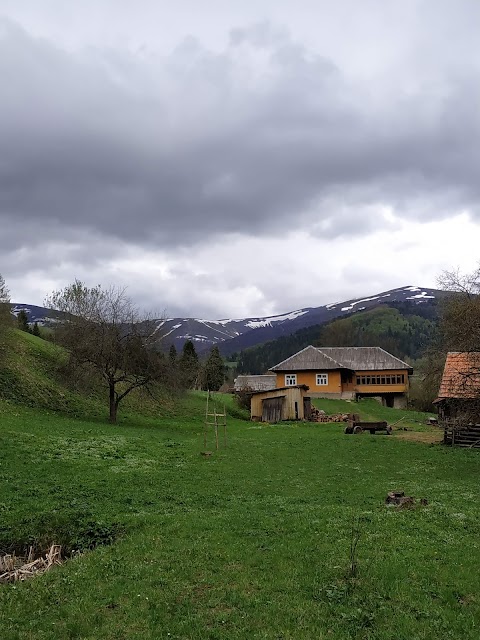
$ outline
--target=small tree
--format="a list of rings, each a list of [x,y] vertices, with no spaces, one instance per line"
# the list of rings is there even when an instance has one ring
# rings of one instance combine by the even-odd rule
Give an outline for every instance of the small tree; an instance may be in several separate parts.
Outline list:
[[[172,366],[175,366],[177,363],[177,352],[176,348],[174,344],[173,343],[170,347],[169,352],[169,359]]]
[[[32,329],[32,334],[38,337],[41,337],[41,335],[39,327],[37,322],[35,322]]]
[[[100,286],[89,288],[83,282],[76,280],[73,284],[53,293],[44,303],[50,308],[62,312],[62,319],[58,324],[55,333],[56,340],[68,350],[70,355],[70,365],[74,367],[91,367],[99,373],[108,388],[110,422],[116,423],[119,403],[136,388],[146,387],[154,381],[161,379],[165,371],[165,362],[156,349],[156,343],[159,338],[156,332],[155,323],[145,316],[141,316],[123,289],[112,287],[103,290]]]
[[[10,293],[4,279],[0,273],[0,350],[2,346],[3,338],[12,322],[11,308],[10,303]]]
[[[0,322],[3,324],[9,324],[11,320],[10,301],[10,293],[8,288],[2,275],[0,273]]]
[[[224,382],[225,378],[225,367],[221,356],[218,347],[214,346],[211,350],[203,370],[202,379],[202,388],[205,390],[218,391]]]
[[[30,327],[28,321],[28,316],[25,310],[23,309],[18,313],[17,318],[17,324],[19,329],[28,333],[30,333]]]

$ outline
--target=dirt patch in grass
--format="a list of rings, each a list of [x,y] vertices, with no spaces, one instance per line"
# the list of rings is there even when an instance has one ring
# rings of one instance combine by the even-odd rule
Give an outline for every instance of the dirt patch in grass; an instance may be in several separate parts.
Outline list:
[[[437,431],[399,431],[395,433],[395,437],[404,440],[420,442],[427,444],[438,444],[442,442],[443,438],[443,432]]]

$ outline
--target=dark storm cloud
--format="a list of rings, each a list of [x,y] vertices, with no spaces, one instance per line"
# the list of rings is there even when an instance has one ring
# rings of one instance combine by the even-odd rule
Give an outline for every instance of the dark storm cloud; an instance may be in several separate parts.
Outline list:
[[[330,237],[368,232],[386,222],[379,218],[374,205],[389,205],[405,216],[426,219],[445,216],[463,206],[478,216],[479,188],[477,169],[479,165],[480,89],[475,75],[466,64],[461,72],[452,64],[437,78],[419,77],[414,90],[403,88],[401,78],[395,92],[348,81],[332,61],[308,51],[284,33],[264,24],[232,31],[230,43],[223,53],[210,52],[194,39],[187,40],[169,56],[94,50],[73,54],[32,36],[10,21],[0,27],[0,135],[2,151],[0,165],[0,248],[12,247],[12,236],[38,227],[37,243],[44,236],[72,241],[80,233],[94,233],[104,238],[169,246],[204,239],[207,235],[237,232],[249,234],[280,233],[284,220]]]

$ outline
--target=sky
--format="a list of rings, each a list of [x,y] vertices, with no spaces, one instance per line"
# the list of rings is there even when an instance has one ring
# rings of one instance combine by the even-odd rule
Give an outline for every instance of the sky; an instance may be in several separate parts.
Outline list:
[[[189,316],[210,319],[269,315],[368,295],[407,285],[434,287],[442,270],[472,271],[479,261],[480,241],[480,3],[476,0],[295,0],[134,0],[0,0],[0,269],[16,302],[41,305],[46,296],[79,278],[88,285],[121,285],[143,310],[169,316]]]

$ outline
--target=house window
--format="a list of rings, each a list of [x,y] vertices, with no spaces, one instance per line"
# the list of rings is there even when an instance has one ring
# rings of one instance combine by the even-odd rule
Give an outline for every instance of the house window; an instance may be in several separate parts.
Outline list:
[[[316,384],[317,386],[321,386],[328,385],[328,374],[322,373],[318,374],[316,374]]]
[[[295,374],[286,374],[285,377],[285,386],[295,386],[297,383],[297,375]]]

